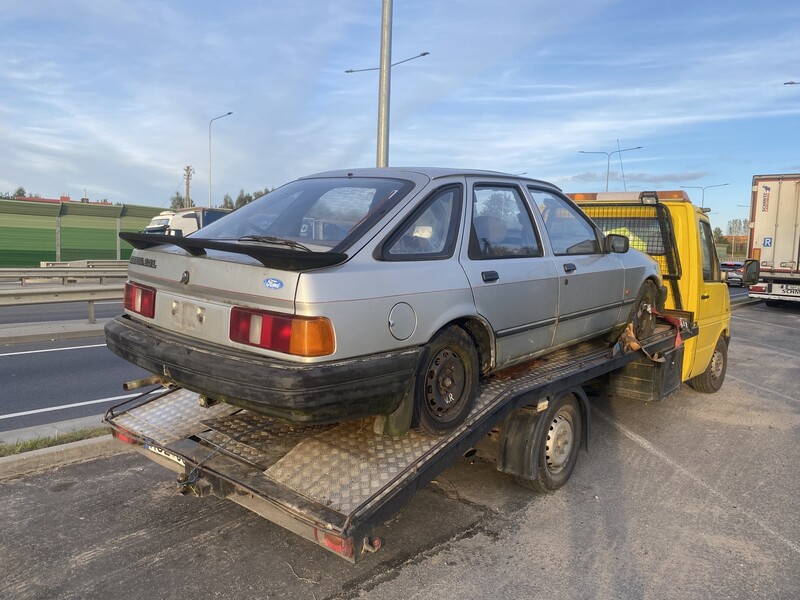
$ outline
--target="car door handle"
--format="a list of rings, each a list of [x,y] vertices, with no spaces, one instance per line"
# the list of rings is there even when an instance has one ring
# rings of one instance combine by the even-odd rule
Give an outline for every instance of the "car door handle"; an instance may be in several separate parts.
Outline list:
[[[499,280],[499,274],[495,271],[486,271],[481,273],[483,281],[487,283],[492,282]]]
[[[575,264],[571,263],[565,263],[563,266],[565,272],[568,273],[574,272],[577,268]]]

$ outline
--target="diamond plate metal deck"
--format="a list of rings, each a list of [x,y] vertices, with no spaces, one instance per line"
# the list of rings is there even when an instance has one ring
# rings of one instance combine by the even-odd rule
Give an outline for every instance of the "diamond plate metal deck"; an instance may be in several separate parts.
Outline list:
[[[241,459],[263,471],[279,460],[302,440],[316,433],[321,433],[329,430],[336,426],[335,424],[323,425],[308,425],[278,421],[269,417],[245,411],[233,415],[201,422],[210,430],[197,436],[226,453]]]
[[[201,407],[198,403],[198,395],[187,390],[179,389],[147,403],[124,412],[114,417],[114,423],[125,429],[139,434],[159,444],[164,445],[198,433],[208,428],[201,421],[210,418],[222,417],[238,412],[239,408],[226,404],[220,403],[207,408]]]
[[[275,481],[307,497],[346,515],[372,504],[391,492],[402,481],[412,476],[420,465],[432,460],[445,450],[448,442],[458,437],[489,411],[511,395],[564,375],[565,369],[583,370],[588,363],[605,360],[609,352],[609,347],[590,343],[566,349],[499,374],[482,383],[473,409],[463,425],[446,436],[439,437],[413,430],[404,436],[386,436],[373,433],[371,420],[367,420],[342,424],[327,432],[303,440],[282,458],[266,470],[265,474]]]

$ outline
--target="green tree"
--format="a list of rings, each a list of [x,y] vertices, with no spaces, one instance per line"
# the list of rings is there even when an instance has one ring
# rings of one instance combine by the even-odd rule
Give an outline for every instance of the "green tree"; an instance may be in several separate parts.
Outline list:
[[[235,204],[235,208],[240,208],[245,205],[248,204],[254,200],[253,194],[245,193],[244,189],[241,189],[236,199]]]
[[[722,245],[727,245],[727,240],[726,240],[722,230],[720,227],[715,227],[713,231],[713,236],[715,244]]]
[[[185,204],[185,199],[183,195],[177,190],[170,199],[170,209],[173,210],[184,208]]]
[[[27,194],[25,188],[21,186],[19,186],[14,192],[12,197],[27,197]]]
[[[234,203],[232,198],[229,194],[225,194],[223,200],[221,207],[223,208],[230,209],[234,209]]]

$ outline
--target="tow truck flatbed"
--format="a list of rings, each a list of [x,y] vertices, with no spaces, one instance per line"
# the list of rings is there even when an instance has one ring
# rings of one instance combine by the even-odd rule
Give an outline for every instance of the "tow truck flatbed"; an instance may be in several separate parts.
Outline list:
[[[110,409],[105,418],[117,439],[134,445],[149,458],[180,474],[178,482],[182,491],[200,496],[212,494],[231,500],[353,562],[381,547],[382,539],[373,536],[376,529],[410,500],[416,491],[426,485],[517,410],[537,414],[547,409],[548,399],[579,388],[590,381],[647,359],[641,350],[612,354],[609,344],[601,340],[578,344],[497,374],[481,382],[475,406],[463,425],[441,438],[414,429],[399,437],[374,433],[371,419],[316,426],[287,423],[225,404],[201,406],[198,394],[182,389],[170,389],[156,395],[144,394]],[[680,364],[670,366],[670,356],[681,358],[680,341],[697,333],[686,313],[676,312],[682,324],[681,330],[661,324],[654,335],[642,343],[647,354],[667,356],[667,368],[680,373]],[[589,407],[584,394],[580,391],[584,435],[580,439],[587,440]],[[526,478],[512,460],[498,469]]]

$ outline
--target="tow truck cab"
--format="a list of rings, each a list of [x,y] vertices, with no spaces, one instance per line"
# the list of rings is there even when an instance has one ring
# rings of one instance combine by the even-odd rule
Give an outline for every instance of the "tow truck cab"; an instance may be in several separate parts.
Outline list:
[[[688,311],[699,331],[698,336],[685,340],[681,379],[700,391],[716,392],[722,384],[727,364],[727,350],[730,340],[730,302],[728,289],[721,271],[707,210],[693,205],[687,193],[682,191],[608,192],[602,193],[574,193],[568,195],[607,233],[618,233],[628,236],[632,247],[646,252],[659,262],[668,290],[666,308]]]

